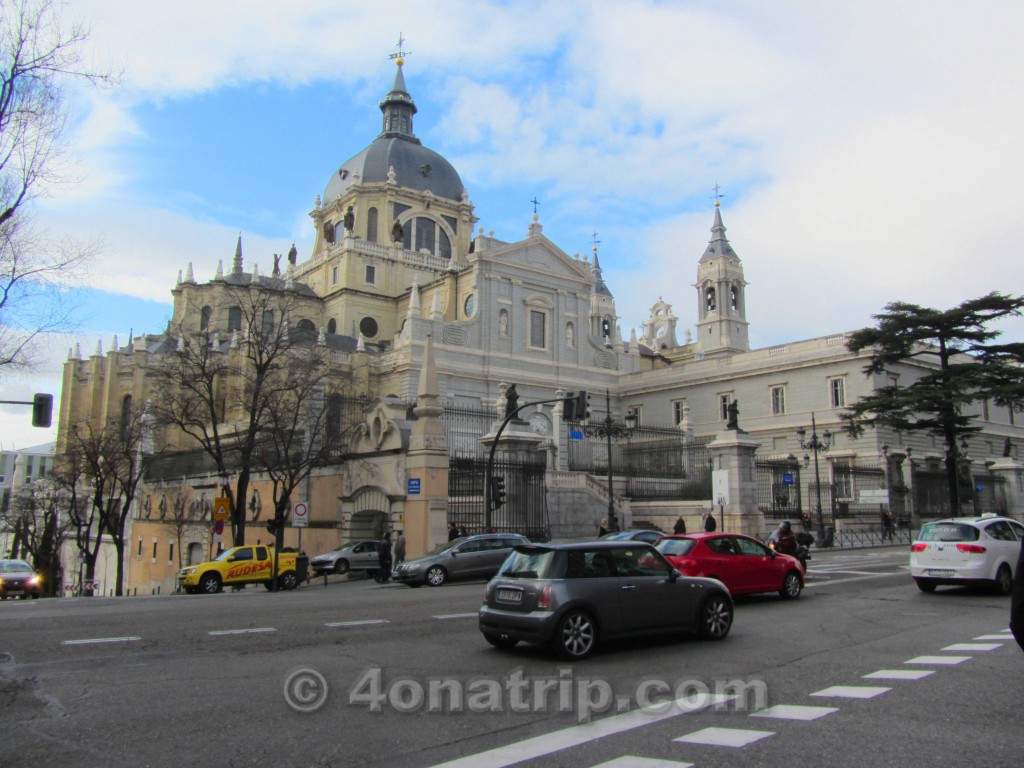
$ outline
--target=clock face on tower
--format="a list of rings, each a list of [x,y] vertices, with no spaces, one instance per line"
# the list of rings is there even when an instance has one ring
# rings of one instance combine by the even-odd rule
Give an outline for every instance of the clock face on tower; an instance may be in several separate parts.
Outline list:
[[[549,431],[549,425],[547,417],[540,413],[533,413],[527,419],[534,431],[540,435],[547,435]]]

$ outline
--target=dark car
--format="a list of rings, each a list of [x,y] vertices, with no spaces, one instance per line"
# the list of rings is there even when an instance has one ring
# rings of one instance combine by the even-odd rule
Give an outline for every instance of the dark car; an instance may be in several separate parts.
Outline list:
[[[344,574],[352,570],[377,570],[379,566],[379,557],[378,552],[379,542],[375,540],[364,540],[344,544],[332,551],[317,555],[309,560],[309,564],[315,575],[319,576],[327,573]]]
[[[514,546],[528,543],[528,538],[518,534],[494,534],[471,535],[446,542],[422,557],[406,561],[396,567],[393,573],[394,580],[416,588],[422,585],[439,586],[450,580],[459,579],[489,579],[498,571]]]
[[[631,529],[608,533],[600,537],[600,540],[619,541],[625,541],[634,540],[654,544],[665,535],[660,531],[651,529]]]
[[[722,581],[733,595],[767,592],[777,592],[785,599],[798,599],[804,584],[804,567],[796,557],[776,552],[753,537],[729,533],[699,533],[665,536],[655,547],[678,569],[686,575],[712,578]]]
[[[25,560],[17,559],[0,560],[0,598],[5,600],[9,597],[38,598],[42,592],[42,579]]]
[[[479,628],[488,642],[499,648],[511,648],[520,641],[551,646],[561,657],[580,660],[593,653],[599,642],[613,638],[665,633],[694,632],[706,639],[723,639],[729,632],[733,618],[733,601],[728,591],[720,581],[682,576],[652,545],[638,541],[600,541],[557,544],[518,545],[486,588],[484,602],[479,612]]]

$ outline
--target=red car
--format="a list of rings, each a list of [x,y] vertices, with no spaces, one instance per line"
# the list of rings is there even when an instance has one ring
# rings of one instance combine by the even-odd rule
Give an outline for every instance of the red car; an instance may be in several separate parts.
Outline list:
[[[723,582],[733,595],[778,591],[784,599],[798,599],[804,585],[804,568],[797,558],[776,552],[753,537],[729,533],[697,533],[665,536],[655,546],[683,575],[713,578]]]

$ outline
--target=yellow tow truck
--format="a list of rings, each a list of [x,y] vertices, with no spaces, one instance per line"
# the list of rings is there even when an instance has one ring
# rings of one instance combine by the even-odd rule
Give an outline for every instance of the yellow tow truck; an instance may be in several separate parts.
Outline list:
[[[178,572],[178,582],[182,590],[190,594],[199,593],[212,594],[220,592],[224,585],[243,585],[253,583],[262,583],[270,590],[273,568],[274,548],[266,545],[245,545],[226,550],[213,560],[187,566]],[[281,589],[292,590],[298,587],[297,556],[295,552],[281,551],[278,555],[278,584]]]

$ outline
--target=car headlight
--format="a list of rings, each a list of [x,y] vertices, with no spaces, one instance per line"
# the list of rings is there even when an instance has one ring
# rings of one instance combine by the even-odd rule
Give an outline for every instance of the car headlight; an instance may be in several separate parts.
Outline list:
[[[40,577],[37,575],[30,578],[27,583],[30,586],[38,586],[42,583]]]

